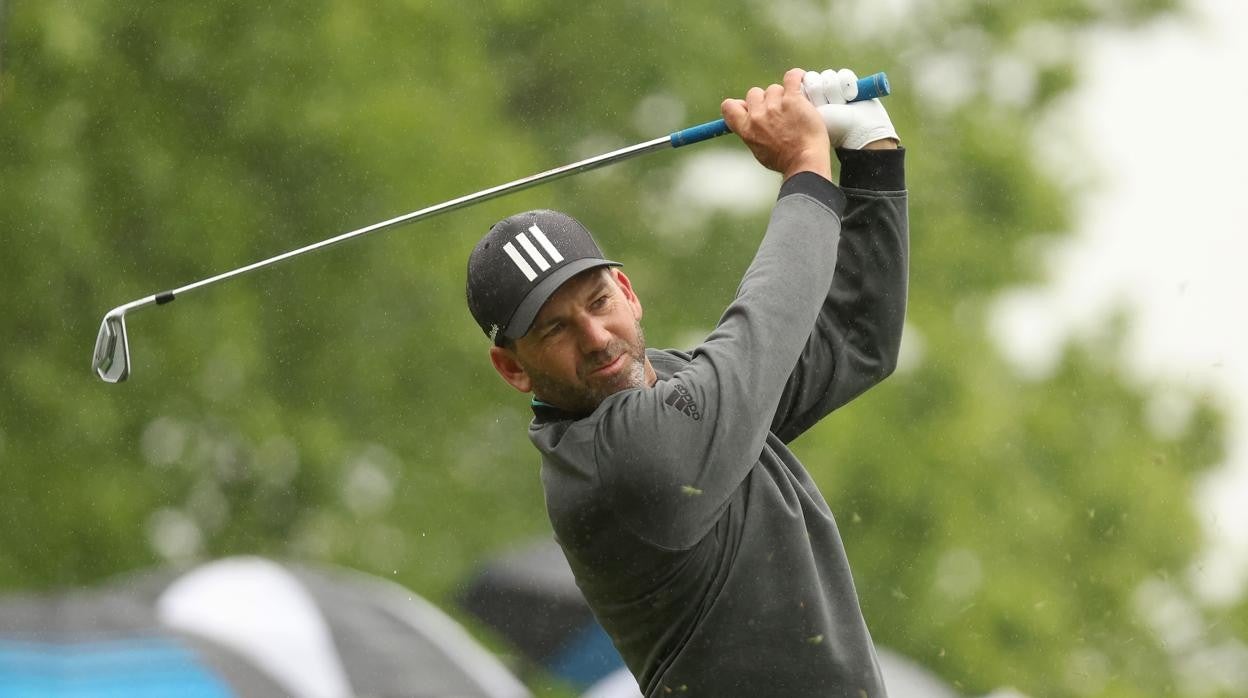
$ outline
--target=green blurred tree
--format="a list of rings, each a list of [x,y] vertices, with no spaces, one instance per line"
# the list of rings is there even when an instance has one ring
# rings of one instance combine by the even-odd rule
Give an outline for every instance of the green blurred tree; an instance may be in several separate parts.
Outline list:
[[[492,221],[517,210],[545,205],[574,212],[629,269],[647,307],[647,334],[656,346],[686,346],[714,323],[756,246],[767,208],[724,209],[682,195],[697,162],[735,162],[748,156],[732,138],[578,177],[300,260],[134,316],[129,323],[136,376],[118,387],[96,381],[86,364],[97,321],[109,307],[359,226],[716,116],[720,99],[777,79],[786,66],[843,64],[888,71],[897,89],[888,106],[909,149],[913,253],[907,368],[796,444],[840,520],[876,641],[918,658],[973,695],[1006,685],[1037,695],[1153,696],[1183,690],[1181,670],[1139,608],[1140,589],[1159,579],[1178,588],[1201,542],[1190,504],[1194,477],[1222,458],[1222,419],[1203,399],[1177,435],[1153,434],[1144,416],[1151,388],[1128,382],[1115,366],[1120,332],[1069,350],[1051,376],[1025,379],[999,355],[984,322],[995,294],[1041,273],[1026,250],[1070,228],[1071,203],[1088,172],[1057,178],[1039,168],[1031,143],[1039,121],[1075,83],[1077,36],[1096,26],[1132,26],[1172,9],[1172,1],[925,2],[901,18],[862,3],[631,3],[579,9],[543,0],[477,6],[398,1],[370,7],[345,1],[101,4],[48,0],[10,5],[0,86],[0,227],[5,237],[1,308],[10,341],[0,348],[0,588],[72,585],[157,562],[247,552],[337,562],[388,576],[449,607],[456,587],[491,553],[530,536],[548,535],[524,401],[494,376],[462,299],[465,253]]]

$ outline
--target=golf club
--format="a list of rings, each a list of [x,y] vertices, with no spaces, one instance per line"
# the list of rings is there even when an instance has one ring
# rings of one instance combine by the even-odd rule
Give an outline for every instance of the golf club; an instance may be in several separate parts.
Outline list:
[[[188,292],[360,236],[424,219],[575,174],[592,170],[640,155],[668,148],[678,148],[730,133],[724,119],[686,128],[666,136],[613,151],[453,199],[348,232],[241,267],[173,289],[135,300],[108,311],[102,320],[93,352],[92,367],[101,379],[112,384],[125,380],[130,372],[130,359],[125,319],[128,312],[153,305],[163,305]],[[884,72],[858,79],[856,96],[851,101],[860,101],[888,95],[891,89]]]

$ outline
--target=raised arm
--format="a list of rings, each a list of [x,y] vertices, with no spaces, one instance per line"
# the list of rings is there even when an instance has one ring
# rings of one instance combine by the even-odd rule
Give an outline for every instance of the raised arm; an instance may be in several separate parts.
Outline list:
[[[785,442],[791,441],[823,417],[886,378],[896,366],[904,322],[908,280],[908,222],[904,172],[904,149],[860,150],[837,149],[841,165],[841,187],[847,199],[834,277],[814,328],[789,378],[771,428]]]
[[[784,86],[751,89],[744,100],[727,100],[723,106],[724,117],[761,163],[787,175],[765,236],[732,301],[709,338],[692,352],[688,363],[650,390],[623,391],[611,397],[597,413],[594,449],[605,488],[616,500],[612,508],[634,532],[661,547],[680,548],[693,544],[709,529],[760,456],[787,381],[820,314],[835,267],[841,214],[846,197],[827,180],[831,156],[827,132],[813,106],[800,94],[801,70],[786,73]],[[692,403],[694,410],[679,409]]]
[[[903,156],[893,124],[879,99],[846,104],[846,90],[856,83],[856,75],[845,69],[805,73],[802,86],[821,114],[841,162],[840,184],[848,202],[842,222],[836,270],[818,319],[787,383],[771,428],[785,442],[791,441],[828,413],[841,406],[890,375],[896,365],[905,313],[908,263],[908,225]]]

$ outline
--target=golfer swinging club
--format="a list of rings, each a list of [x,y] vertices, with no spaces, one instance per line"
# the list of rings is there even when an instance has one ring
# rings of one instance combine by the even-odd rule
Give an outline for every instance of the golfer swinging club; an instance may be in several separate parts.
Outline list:
[[[566,214],[545,210],[517,214],[495,224],[468,258],[467,301],[476,322],[493,341],[489,359],[505,381],[534,398],[529,437],[542,455],[541,477],[552,527],[587,601],[648,697],[886,696],[836,523],[816,484],[786,445],[826,415],[884,379],[895,367],[903,324],[907,284],[908,224],[903,159],[896,132],[879,100],[845,104],[855,77],[849,70],[811,72],[793,69],[777,84],[722,102],[722,116],[762,165],[784,176],[763,240],[733,299],[706,340],[689,352],[646,349],[641,327],[642,303],[618,262],[607,260],[584,227]],[[840,187],[831,182],[831,147],[840,159]]]

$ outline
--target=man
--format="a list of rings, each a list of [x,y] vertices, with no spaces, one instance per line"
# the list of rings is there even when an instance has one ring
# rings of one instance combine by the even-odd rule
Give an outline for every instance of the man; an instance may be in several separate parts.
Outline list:
[[[477,245],[469,259],[468,303],[476,321],[494,341],[489,355],[496,370],[511,386],[534,395],[530,438],[542,455],[542,476],[551,523],[585,597],[648,696],[882,696],[886,694],[835,521],[812,479],[785,445],[823,417],[884,378],[894,368],[904,319],[908,236],[903,158],[892,124],[878,100],[844,105],[850,71],[815,73],[793,69],[780,85],[751,89],[744,100],[724,100],[722,115],[762,164],[785,179],[760,248],[716,329],[691,352],[646,350],[641,328],[642,305],[627,276],[602,255],[586,229],[565,214],[536,210],[501,220]],[[840,187],[831,183],[831,145],[841,161]]]

